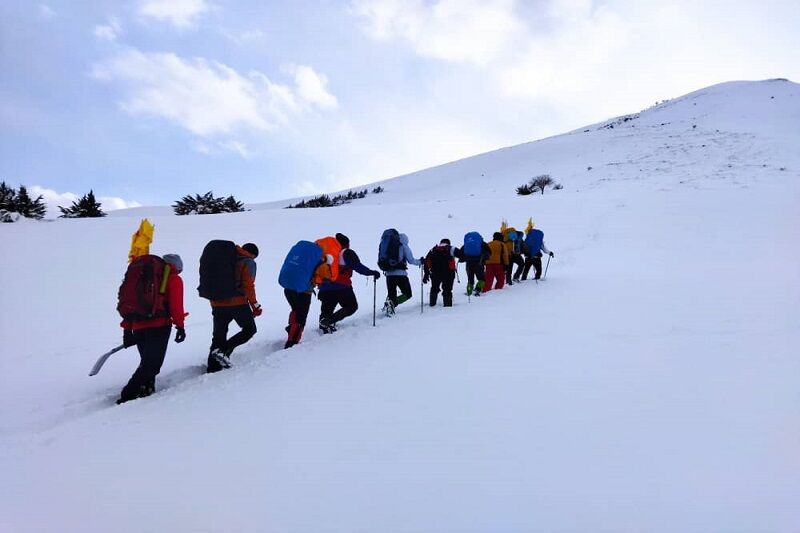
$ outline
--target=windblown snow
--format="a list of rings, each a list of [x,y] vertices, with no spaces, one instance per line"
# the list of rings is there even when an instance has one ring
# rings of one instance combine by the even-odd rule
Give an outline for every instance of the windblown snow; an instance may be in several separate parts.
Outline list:
[[[0,229],[2,246],[0,335],[4,365],[0,390],[0,531],[66,531],[475,532],[528,531],[791,532],[800,529],[800,154],[800,85],[784,80],[719,84],[625,117],[381,182],[386,192],[330,209],[281,209],[287,202],[259,205],[242,214],[177,217],[164,208],[139,208],[103,219],[4,224]],[[420,274],[410,272],[415,297],[372,328],[373,283],[365,277],[353,276],[361,308],[332,335],[317,334],[318,302],[314,301],[303,343],[283,351],[288,308],[276,279],[287,249],[298,240],[345,233],[364,262],[374,269],[380,233],[391,226],[407,234],[418,257],[446,236],[460,245],[465,232],[477,230],[489,239],[504,218],[521,230],[531,216],[555,253],[545,282],[528,281],[467,301],[463,268],[453,309],[420,307]],[[114,355],[97,377],[86,377],[97,356],[121,342],[115,298],[139,216],[149,216],[156,228],[152,253],[179,253],[185,262],[187,341],[170,345],[154,396],[116,407],[114,400],[139,361],[133,348]],[[253,340],[234,353],[232,369],[213,375],[202,374],[211,334],[210,307],[196,295],[197,263],[204,243],[216,237],[259,245],[257,290],[265,311]],[[517,197],[515,187],[546,172],[565,188]],[[382,278],[377,285],[378,308],[387,293]]]

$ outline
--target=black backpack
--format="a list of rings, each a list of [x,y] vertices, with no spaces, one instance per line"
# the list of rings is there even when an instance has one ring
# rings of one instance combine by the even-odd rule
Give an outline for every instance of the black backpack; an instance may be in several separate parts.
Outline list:
[[[449,272],[454,272],[456,269],[455,257],[451,253],[451,245],[437,245],[430,250],[426,257],[430,265],[430,271],[439,276],[444,275]]]
[[[400,260],[400,252],[401,242],[398,230],[392,228],[384,231],[382,235],[379,247],[378,266],[382,271],[388,271],[407,268],[406,262]]]
[[[222,300],[241,295],[241,291],[237,285],[236,272],[238,256],[235,243],[231,241],[217,240],[212,240],[205,247],[201,255],[199,268],[200,282],[198,288],[199,296],[210,300]]]

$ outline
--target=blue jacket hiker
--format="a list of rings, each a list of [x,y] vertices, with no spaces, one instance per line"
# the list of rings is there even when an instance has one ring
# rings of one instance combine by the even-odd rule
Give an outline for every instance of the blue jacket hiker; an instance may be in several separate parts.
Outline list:
[[[412,297],[412,291],[407,272],[407,265],[422,266],[425,258],[416,258],[408,244],[408,235],[398,233],[394,230],[388,230],[384,233],[379,250],[379,265],[385,272],[387,287],[387,298],[383,307],[383,312],[388,316],[393,315],[396,307]],[[399,288],[401,295],[397,294]]]
[[[547,248],[544,241],[544,233],[540,230],[532,228],[527,234],[524,241],[527,248],[528,254],[525,261],[521,279],[526,280],[531,266],[533,266],[535,271],[534,279],[537,280],[541,278],[542,270],[542,254],[545,253],[554,258],[554,253]]]

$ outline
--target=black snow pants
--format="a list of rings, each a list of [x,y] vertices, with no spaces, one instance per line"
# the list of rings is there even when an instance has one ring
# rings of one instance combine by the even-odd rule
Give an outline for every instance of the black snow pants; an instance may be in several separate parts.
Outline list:
[[[140,329],[133,332],[135,342],[140,355],[140,364],[121,392],[120,398],[123,402],[147,396],[155,391],[155,378],[159,373],[164,361],[172,327],[168,326]]]
[[[311,292],[298,292],[288,289],[284,289],[285,297],[291,308],[287,329],[288,337],[286,347],[289,347],[300,342],[307,318],[311,302]]]
[[[522,273],[522,279],[525,280],[527,279],[531,266],[533,266],[535,271],[535,275],[534,279],[538,280],[541,276],[542,272],[542,254],[540,253],[535,255],[527,257],[525,262],[524,269]]]
[[[393,303],[396,306],[408,300],[412,297],[412,291],[410,282],[408,276],[400,275],[387,275],[386,278],[388,297]],[[399,289],[401,293],[401,296],[398,300],[397,291]]]
[[[213,331],[212,342],[210,350],[221,349],[226,355],[230,356],[234,349],[250,340],[255,334],[257,330],[252,310],[248,304],[243,305],[216,307],[212,307],[213,325]],[[227,338],[229,326],[234,320],[241,330],[230,338]]]
[[[358,303],[352,287],[343,289],[329,290],[319,292],[318,296],[321,302],[320,320],[327,319],[332,323],[336,323],[354,314],[358,308]],[[337,305],[342,307],[335,311]]]
[[[468,287],[473,287],[475,279],[479,281],[485,281],[484,265],[480,259],[466,259],[466,267]]]
[[[441,289],[444,307],[452,307],[453,296],[452,292],[455,278],[455,272],[450,272],[440,276],[436,275],[431,277],[430,302],[430,306],[436,306],[438,295]]]
[[[512,277],[514,281],[518,281],[523,270],[525,261],[520,254],[511,254],[509,263],[506,267],[506,284],[512,284]],[[513,272],[515,264],[517,267],[516,272]]]

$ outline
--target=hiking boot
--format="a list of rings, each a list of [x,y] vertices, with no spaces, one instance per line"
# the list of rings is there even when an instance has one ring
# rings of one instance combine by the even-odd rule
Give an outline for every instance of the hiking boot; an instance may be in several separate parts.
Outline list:
[[[393,302],[391,300],[387,299],[384,304],[382,311],[386,317],[394,316],[395,312],[395,306]]]
[[[336,324],[327,318],[322,318],[319,322],[319,328],[323,334],[328,334],[333,333],[337,331]]]
[[[291,341],[290,340],[286,342],[284,346],[284,349],[287,349],[292,347],[298,343]]]
[[[141,385],[139,393],[138,398],[144,398],[151,395],[155,392],[155,385],[154,381],[147,384]]]
[[[218,364],[221,369],[226,369],[231,367],[230,358],[228,354],[221,350],[222,349],[217,348],[210,353],[210,358]]]

